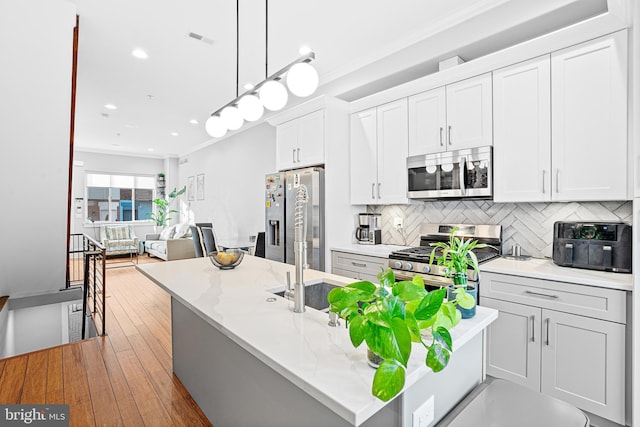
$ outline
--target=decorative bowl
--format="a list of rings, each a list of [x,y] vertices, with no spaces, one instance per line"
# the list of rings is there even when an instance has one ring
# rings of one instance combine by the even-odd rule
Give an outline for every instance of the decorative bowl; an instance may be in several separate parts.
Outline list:
[[[238,249],[225,249],[227,250],[210,252],[209,254],[209,258],[212,263],[219,268],[223,270],[233,269],[234,268],[241,263],[244,255],[244,252]]]

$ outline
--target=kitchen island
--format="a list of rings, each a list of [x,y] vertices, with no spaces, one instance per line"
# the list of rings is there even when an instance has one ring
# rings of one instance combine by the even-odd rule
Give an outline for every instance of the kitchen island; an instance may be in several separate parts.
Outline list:
[[[421,346],[415,345],[408,365],[405,388],[401,395],[389,402],[382,402],[371,395],[371,384],[375,371],[367,365],[365,345],[354,350],[345,326],[329,327],[327,313],[309,308],[302,314],[292,313],[293,303],[272,293],[285,288],[287,271],[295,278],[293,266],[246,255],[242,264],[233,270],[218,270],[206,257],[136,266],[140,271],[168,292],[172,298],[172,328],[173,370],[215,427],[236,426],[412,426],[412,412],[434,395],[436,420],[442,417],[469,391],[483,379],[483,331],[497,316],[497,311],[480,306],[474,319],[464,320],[452,330],[453,352],[449,367],[435,375],[424,363],[426,352]],[[350,283],[353,279],[305,269],[305,283],[310,284],[321,280],[339,285]]]

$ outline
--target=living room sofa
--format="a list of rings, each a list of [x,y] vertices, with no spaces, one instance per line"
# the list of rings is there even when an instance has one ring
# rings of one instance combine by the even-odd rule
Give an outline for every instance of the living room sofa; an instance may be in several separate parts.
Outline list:
[[[152,256],[160,258],[167,261],[191,258],[195,258],[194,244],[190,232],[188,224],[179,224],[167,227],[161,233],[155,234],[147,234],[145,238],[144,247],[145,252]]]

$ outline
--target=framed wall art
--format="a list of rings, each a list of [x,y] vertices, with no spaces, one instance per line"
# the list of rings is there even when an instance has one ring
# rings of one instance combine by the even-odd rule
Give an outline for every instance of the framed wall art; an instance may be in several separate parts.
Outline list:
[[[204,200],[204,181],[205,177],[204,173],[197,175],[196,192],[196,196],[197,200]]]

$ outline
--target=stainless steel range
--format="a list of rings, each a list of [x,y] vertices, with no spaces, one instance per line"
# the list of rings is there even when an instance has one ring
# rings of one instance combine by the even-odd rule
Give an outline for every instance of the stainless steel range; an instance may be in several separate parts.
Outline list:
[[[486,244],[491,245],[484,248],[478,248],[474,250],[479,264],[499,256],[502,242],[501,235],[501,225],[442,224],[423,223],[420,229],[420,246],[392,252],[389,256],[389,267],[393,270],[397,280],[410,280],[416,275],[422,276],[428,290],[447,286],[452,283],[452,279],[445,277],[447,273],[446,268],[436,265],[436,260],[440,253],[437,248],[433,264],[429,263],[431,253],[434,248],[430,246],[431,243],[448,241],[451,230],[457,226],[456,237],[472,238]],[[477,274],[472,270],[468,270],[468,281],[478,282]]]

